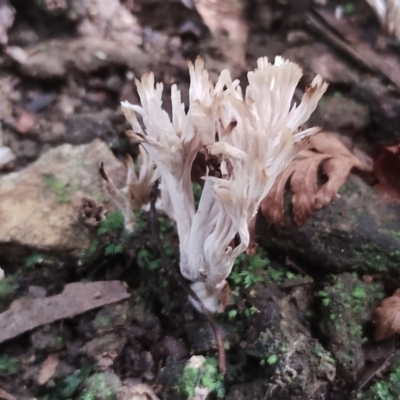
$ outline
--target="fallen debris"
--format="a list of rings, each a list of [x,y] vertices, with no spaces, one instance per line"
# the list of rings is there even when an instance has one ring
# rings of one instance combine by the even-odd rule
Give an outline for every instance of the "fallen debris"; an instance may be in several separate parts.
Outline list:
[[[160,400],[155,394],[151,387],[145,384],[137,384],[129,388],[123,385],[118,392],[118,400]]]
[[[310,216],[312,211],[323,207],[330,203],[346,180],[348,175],[353,168],[369,173],[372,169],[351,153],[341,141],[331,134],[322,133],[311,138],[308,146],[298,154],[294,160],[277,179],[269,194],[261,203],[261,210],[269,224],[281,225],[283,221],[284,203],[284,192],[286,184],[289,180],[293,196],[293,212],[294,220],[297,225],[303,225]],[[324,184],[318,187],[318,172],[321,165],[324,173],[328,179]]]
[[[397,289],[393,295],[383,300],[380,306],[375,309],[373,317],[373,320],[376,327],[375,336],[375,340],[377,341],[389,338],[396,333],[400,333],[400,289]]]
[[[74,70],[85,73],[96,71],[103,67],[113,65],[124,66],[135,72],[142,72],[148,67],[149,61],[149,56],[143,53],[141,49],[137,47],[119,43],[118,46],[114,41],[89,37],[69,40],[65,39],[52,40],[28,47],[23,49],[27,57],[16,57],[14,52],[8,52],[8,56],[18,63],[19,63],[21,72],[28,76],[44,79],[55,78],[64,78],[70,70]]]
[[[123,170],[123,165],[115,157],[105,143],[98,139],[89,144],[80,146],[74,146],[66,144],[50,150],[45,153],[34,163],[20,171],[2,176],[0,180],[0,198],[1,205],[0,218],[1,222],[0,239],[0,246],[2,250],[2,256],[9,256],[15,259],[24,258],[24,249],[31,249],[40,248],[42,252],[50,252],[55,255],[61,254],[65,257],[80,257],[90,243],[92,231],[78,220],[82,198],[94,196],[95,199],[102,199],[102,203],[108,200],[107,194],[103,189],[103,182],[97,176],[97,168],[101,161],[105,162],[110,174]]]
[[[57,354],[50,354],[47,358],[43,363],[40,371],[38,379],[38,383],[39,385],[43,385],[47,383],[49,381],[56,371],[57,367],[59,363],[59,358]]]
[[[0,314],[0,344],[21,334],[32,330],[40,326],[54,322],[62,319],[75,317],[75,316],[105,305],[129,298],[130,294],[126,290],[121,281],[99,281],[97,282],[79,282],[68,284],[62,293],[51,297],[39,298],[33,299],[29,297],[20,298],[13,302],[8,310]]]

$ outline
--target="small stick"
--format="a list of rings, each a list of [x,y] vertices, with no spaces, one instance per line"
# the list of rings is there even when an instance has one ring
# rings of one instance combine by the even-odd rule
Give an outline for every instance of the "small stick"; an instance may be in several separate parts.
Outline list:
[[[218,362],[220,371],[224,376],[226,372],[226,357],[225,350],[219,327],[208,310],[207,310],[202,302],[176,269],[164,250],[160,238],[155,205],[158,193],[158,181],[153,186],[150,196],[150,219],[151,241],[152,246],[159,252],[162,262],[167,268],[173,277],[183,288],[187,294],[197,302],[211,327],[215,336],[218,349]]]

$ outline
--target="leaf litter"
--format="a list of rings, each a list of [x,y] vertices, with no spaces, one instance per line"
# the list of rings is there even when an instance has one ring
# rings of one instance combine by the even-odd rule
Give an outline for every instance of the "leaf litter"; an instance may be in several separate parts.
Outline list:
[[[395,333],[400,333],[400,289],[397,289],[393,295],[383,300],[380,306],[376,308],[373,314],[373,319],[375,326],[375,340],[378,341],[392,337]]]
[[[307,145],[277,179],[269,194],[261,203],[261,210],[268,223],[279,226],[283,224],[284,216],[284,201],[285,187],[289,182],[292,193],[293,217],[296,224],[302,226],[311,215],[312,211],[322,208],[331,202],[337,194],[340,188],[345,182],[351,170],[356,169],[363,172],[371,172],[371,167],[365,162],[355,156],[333,133],[320,133],[310,139]],[[327,179],[322,185],[318,185],[320,170]]]

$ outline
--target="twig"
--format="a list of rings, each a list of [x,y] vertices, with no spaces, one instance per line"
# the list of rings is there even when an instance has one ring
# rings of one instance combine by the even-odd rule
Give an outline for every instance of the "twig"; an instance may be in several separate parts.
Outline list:
[[[305,278],[303,279],[295,279],[297,280],[292,279],[288,279],[286,280],[280,285],[278,286],[282,289],[288,289],[300,286],[303,286],[313,284],[314,282],[313,278]]]
[[[197,295],[191,288],[176,269],[172,262],[165,252],[161,242],[158,226],[157,215],[155,206],[158,193],[158,182],[156,182],[153,187],[150,196],[150,226],[151,236],[150,241],[153,248],[159,252],[163,265],[166,266],[173,278],[182,286],[186,293],[198,303],[201,309],[212,329],[216,340],[218,351],[218,362],[220,371],[224,376],[226,372],[226,357],[225,350],[219,326],[218,325]]]
[[[391,360],[394,356],[395,355],[395,351],[394,350],[389,354],[379,363],[372,369],[372,371],[367,374],[366,375],[358,384],[355,390],[354,391],[355,395],[361,391],[365,386],[369,384],[372,379],[377,375],[381,373],[388,365]]]

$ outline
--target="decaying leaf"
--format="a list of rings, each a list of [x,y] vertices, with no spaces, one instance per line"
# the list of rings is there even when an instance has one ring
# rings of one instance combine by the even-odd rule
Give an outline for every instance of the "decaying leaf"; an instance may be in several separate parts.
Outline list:
[[[399,174],[400,168],[400,145],[395,145],[382,148],[374,162],[373,171],[375,176],[379,182],[375,187],[378,191],[387,197],[400,202],[400,178]]]
[[[284,203],[284,192],[286,184],[290,181],[290,185],[293,195],[292,199],[294,220],[297,225],[302,225],[310,216],[313,210],[321,208],[330,203],[337,193],[340,187],[344,184],[349,173],[354,168],[360,171],[370,172],[371,168],[349,151],[346,147],[335,135],[327,133],[321,133],[310,138],[308,145],[296,157],[277,179],[273,187],[266,198],[261,202],[261,211],[269,223],[279,225],[283,223]],[[318,187],[318,175],[321,166],[323,174],[327,177],[327,181]]]
[[[38,379],[38,383],[39,385],[43,385],[47,383],[49,379],[53,376],[56,371],[57,367],[59,363],[59,358],[57,354],[50,354],[47,358],[43,363],[40,371]]]
[[[377,341],[389,338],[396,333],[400,333],[400,289],[397,289],[393,295],[383,300],[380,306],[375,309],[373,315],[373,319],[375,326],[375,339]]]

